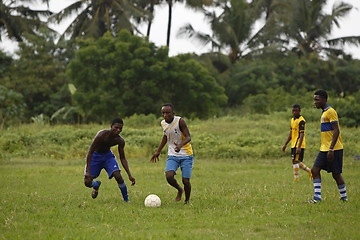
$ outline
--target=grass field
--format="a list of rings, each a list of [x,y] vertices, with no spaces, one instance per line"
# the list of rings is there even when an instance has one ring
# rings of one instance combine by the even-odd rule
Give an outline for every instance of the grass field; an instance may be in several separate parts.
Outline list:
[[[293,183],[292,168],[289,152],[282,154],[280,149],[288,134],[288,120],[281,116],[254,120],[252,116],[240,119],[226,118],[205,121],[189,121],[189,126],[196,155],[192,178],[192,189],[191,204],[187,206],[173,200],[176,194],[175,190],[167,184],[164,176],[165,152],[161,158],[161,162],[154,164],[149,162],[151,150],[155,150],[161,139],[161,130],[159,126],[146,126],[140,129],[133,127],[124,128],[124,135],[127,142],[126,151],[131,171],[136,180],[136,185],[132,187],[124,172],[131,202],[124,204],[115,180],[108,180],[104,170],[99,178],[103,183],[97,200],[90,197],[91,191],[83,185],[84,158],[88,145],[96,131],[106,126],[93,125],[89,126],[62,126],[58,127],[42,126],[21,126],[15,129],[2,130],[0,138],[0,191],[0,239],[211,239],[360,239],[360,231],[358,226],[360,221],[360,196],[359,183],[360,161],[354,159],[353,153],[360,150],[355,148],[345,151],[343,175],[346,184],[349,202],[343,203],[339,201],[339,193],[335,183],[330,174],[322,172],[322,192],[323,200],[320,204],[312,205],[302,203],[313,196],[313,187],[307,173],[301,170],[299,182]],[[318,150],[317,123],[310,123],[307,127],[307,142],[309,146],[305,155],[305,163],[311,167]],[[360,130],[341,128],[345,146],[358,146]],[[163,200],[160,208],[144,208],[144,199],[149,194],[156,194]],[[79,140],[65,141],[75,134]],[[22,134],[28,137],[24,140],[15,137]],[[47,138],[62,139],[62,141],[51,141]],[[268,122],[269,118],[275,118],[275,123]],[[6,142],[13,135],[13,142]],[[264,134],[265,129],[271,133]]]

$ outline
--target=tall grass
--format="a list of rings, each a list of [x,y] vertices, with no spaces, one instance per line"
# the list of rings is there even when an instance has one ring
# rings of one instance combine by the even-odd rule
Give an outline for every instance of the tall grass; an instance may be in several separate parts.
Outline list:
[[[124,171],[123,175],[127,183],[131,202],[124,204],[115,180],[108,180],[105,171],[98,178],[103,182],[98,198],[94,200],[90,197],[91,190],[83,185],[84,156],[97,130],[110,127],[105,125],[49,126],[25,125],[1,131],[0,142],[0,239],[113,239],[117,238],[130,239],[333,239],[359,239],[360,202],[359,177],[360,161],[354,159],[353,154],[359,154],[360,129],[341,128],[345,147],[343,176],[346,181],[349,203],[340,203],[338,189],[330,174],[322,172],[322,195],[324,199],[320,204],[310,205],[302,203],[313,196],[313,188],[306,172],[300,171],[300,181],[293,184],[292,167],[288,151],[282,154],[281,149],[289,130],[289,114],[281,113],[265,116],[259,115],[215,118],[207,121],[187,120],[195,153],[195,163],[192,178],[192,193],[190,206],[174,200],[176,193],[167,183],[163,174],[166,157],[165,150],[159,163],[153,164],[148,161],[160,142],[162,134],[158,119],[154,119],[156,124],[146,123],[138,125],[127,124],[127,118],[122,135],[126,141],[126,152],[132,174],[136,179],[136,185],[131,187]],[[306,132],[307,149],[305,155],[305,164],[311,166],[319,148],[319,122],[308,121]],[[156,209],[144,208],[144,199],[149,194],[157,194],[162,200],[162,206]],[[181,182],[180,171],[176,179]]]

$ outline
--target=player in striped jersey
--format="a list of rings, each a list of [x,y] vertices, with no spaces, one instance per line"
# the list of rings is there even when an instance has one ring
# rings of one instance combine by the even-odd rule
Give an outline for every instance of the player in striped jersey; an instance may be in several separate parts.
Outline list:
[[[300,105],[294,104],[292,108],[292,113],[294,117],[291,119],[291,123],[290,132],[286,141],[282,149],[284,153],[287,146],[291,139],[291,156],[293,165],[294,181],[299,181],[299,168],[300,168],[309,173],[310,180],[312,180],[312,176],[311,171],[303,162],[304,153],[305,149],[305,126],[306,122],[303,116],[300,114],[301,110]]]
[[[321,123],[321,145],[320,150],[316,158],[313,166],[311,170],[313,175],[314,194],[314,198],[306,202],[315,203],[321,201],[321,176],[320,171],[322,169],[332,173],[332,176],[336,182],[340,193],[340,200],[347,201],[347,196],[345,183],[341,174],[342,173],[343,159],[343,146],[340,131],[340,129],[337,112],[329,105],[327,103],[328,93],[324,90],[317,90],[314,95],[314,104],[318,109],[322,108]]]

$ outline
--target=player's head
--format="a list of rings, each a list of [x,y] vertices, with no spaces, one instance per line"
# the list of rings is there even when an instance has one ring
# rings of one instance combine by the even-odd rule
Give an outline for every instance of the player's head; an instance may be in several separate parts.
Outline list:
[[[299,104],[294,104],[292,107],[292,113],[295,118],[298,118],[300,115],[301,109]]]
[[[123,126],[123,120],[120,118],[116,118],[114,119],[113,120],[111,126],[111,131],[115,134],[120,134],[121,130],[122,132]]]
[[[161,110],[162,114],[162,115],[164,119],[167,123],[171,123],[173,121],[174,117],[174,108],[173,104],[169,103],[167,103],[163,105]]]
[[[120,118],[114,118],[111,124],[112,125],[114,125],[116,123],[122,124],[123,126],[123,120]]]
[[[323,98],[327,101],[328,95],[326,91],[324,90],[319,90],[315,92],[314,95],[317,95]]]
[[[161,107],[169,107],[173,110],[171,111],[174,111],[174,107],[172,103],[166,103]]]
[[[314,93],[314,103],[315,107],[319,109],[320,108],[324,109],[327,105],[327,101],[328,95],[326,91],[324,90],[319,90]]]

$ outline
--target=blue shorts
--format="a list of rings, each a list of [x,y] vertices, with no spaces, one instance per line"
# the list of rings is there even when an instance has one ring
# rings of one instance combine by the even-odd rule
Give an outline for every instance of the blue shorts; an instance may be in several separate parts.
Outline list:
[[[113,172],[120,169],[114,155],[111,150],[106,153],[98,153],[94,152],[93,155],[90,167],[90,172],[92,177],[95,179],[99,176],[101,171],[104,168],[107,172],[110,180],[113,176]],[[86,168],[85,166],[85,170],[86,172]]]
[[[329,152],[324,152],[320,151],[317,156],[314,163],[314,166],[318,167],[327,171],[327,172],[338,173],[342,173],[343,157],[343,149],[339,150],[335,150],[334,153],[334,161],[330,162],[327,159],[327,153]]]
[[[171,171],[171,170],[175,172],[176,175],[176,172],[180,165],[183,179],[184,178],[190,178],[191,176],[194,159],[193,155],[187,156],[182,157],[172,156],[169,155],[167,159],[165,172]]]

